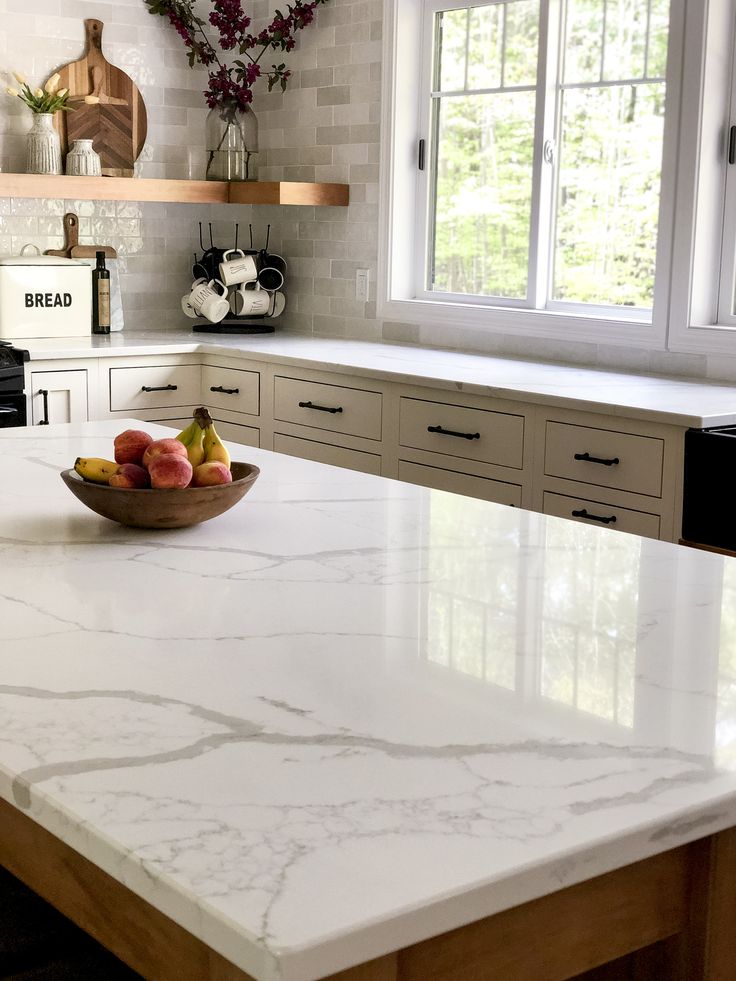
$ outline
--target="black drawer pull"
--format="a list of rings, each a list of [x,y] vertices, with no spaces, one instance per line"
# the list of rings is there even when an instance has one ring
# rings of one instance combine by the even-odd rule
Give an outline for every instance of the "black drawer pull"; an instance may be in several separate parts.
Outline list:
[[[614,465],[618,465],[620,461],[618,457],[610,459],[597,458],[590,455],[590,454],[586,452],[584,453],[578,453],[574,454],[574,460],[589,462],[602,465],[609,467]]]
[[[589,513],[585,508],[578,510],[573,510],[571,513],[573,517],[578,517],[599,522],[606,525],[616,523],[617,519],[615,515],[607,517]]]
[[[327,412],[333,414],[344,412],[342,407],[328,407],[315,404],[310,401],[301,401],[298,403],[299,407],[313,409],[319,411]]]
[[[169,384],[170,385],[162,386],[158,387],[142,386],[141,391],[147,393],[162,391],[175,391],[179,388],[177,385]]]
[[[221,393],[231,395],[239,394],[239,388],[227,389],[222,386],[214,386],[210,387],[210,391],[216,393]]]
[[[39,425],[49,425],[49,414],[48,397],[49,393],[48,390],[39,390],[39,394],[42,396],[43,402],[44,417],[39,423]]]
[[[445,429],[441,426],[430,426],[426,429],[429,433],[433,433],[461,438],[468,440],[480,439],[480,433],[464,433]]]

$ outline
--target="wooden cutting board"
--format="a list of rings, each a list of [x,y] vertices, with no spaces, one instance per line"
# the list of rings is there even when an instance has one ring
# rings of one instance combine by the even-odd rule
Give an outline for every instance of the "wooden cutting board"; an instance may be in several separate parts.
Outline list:
[[[107,259],[117,258],[117,253],[115,249],[109,246],[81,246],[78,241],[79,231],[79,217],[74,213],[67,213],[64,217],[64,234],[65,240],[63,248],[58,250],[46,250],[45,254],[68,258],[95,259],[97,251],[104,251]]]
[[[102,52],[103,22],[95,19],[86,19],[85,24],[85,50],[82,58],[58,69],[60,76],[59,89],[68,88],[75,111],[57,113],[55,118],[64,154],[74,139],[93,139],[94,148],[101,158],[103,175],[132,177],[134,164],[143,149],[147,132],[147,116],[144,101],[135,83],[125,72],[109,63]],[[100,100],[98,104],[88,106],[83,100],[86,95],[96,95]]]

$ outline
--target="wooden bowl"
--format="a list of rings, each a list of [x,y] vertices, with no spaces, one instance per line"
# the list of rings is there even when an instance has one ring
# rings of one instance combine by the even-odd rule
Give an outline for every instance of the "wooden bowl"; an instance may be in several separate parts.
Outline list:
[[[256,481],[260,471],[256,465],[232,461],[231,468],[233,479],[231,483],[212,486],[180,489],[131,489],[117,488],[85,481],[72,469],[61,471],[61,478],[72,493],[84,504],[99,515],[126,526],[151,529],[183,528],[195,525],[224,513],[242,499]]]

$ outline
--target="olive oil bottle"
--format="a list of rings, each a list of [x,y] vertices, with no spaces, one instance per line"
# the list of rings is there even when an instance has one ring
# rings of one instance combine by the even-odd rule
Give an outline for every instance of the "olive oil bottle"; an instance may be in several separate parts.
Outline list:
[[[110,274],[105,265],[105,251],[96,251],[97,264],[92,273],[92,334],[109,334],[111,326],[110,281]]]

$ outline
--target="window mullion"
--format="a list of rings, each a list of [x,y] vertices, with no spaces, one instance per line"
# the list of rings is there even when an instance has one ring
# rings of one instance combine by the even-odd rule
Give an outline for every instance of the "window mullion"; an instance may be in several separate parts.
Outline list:
[[[562,0],[546,0],[540,7],[540,31],[535,133],[535,140],[530,239],[528,305],[535,309],[544,309],[548,299],[551,256],[555,182],[554,150],[556,133],[556,109],[560,53],[559,43]],[[553,149],[550,156],[545,150],[545,145]]]

